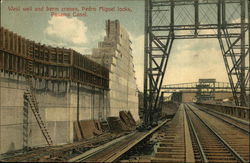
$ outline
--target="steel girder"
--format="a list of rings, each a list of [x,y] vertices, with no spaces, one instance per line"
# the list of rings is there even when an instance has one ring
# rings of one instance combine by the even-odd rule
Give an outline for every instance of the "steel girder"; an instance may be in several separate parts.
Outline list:
[[[144,118],[144,122],[146,125],[150,125],[156,120],[152,118],[159,112],[160,108],[160,92],[165,73],[169,57],[174,39],[174,31],[172,27],[168,30],[166,34],[167,38],[164,40],[159,39],[156,35],[155,31],[152,30],[154,26],[153,27],[152,20],[152,1],[146,1],[145,8],[146,8],[145,12],[145,30],[146,28],[145,37],[145,65],[144,72],[145,76],[144,81],[144,105],[145,111]],[[170,12],[174,12],[174,8],[172,7]],[[172,21],[175,19],[171,19]]]
[[[220,0],[218,4],[218,11],[220,17],[218,17],[218,38],[222,53],[227,73],[235,102],[236,106],[249,106],[249,101],[247,98],[247,91],[246,89],[249,83],[249,61],[248,64],[248,68],[246,65],[246,59],[249,58],[249,40],[247,44],[246,37],[246,32],[249,31],[249,22],[245,23],[246,16],[245,9],[247,3],[249,7],[249,3],[243,0],[240,1],[240,12],[241,10],[240,19],[241,25],[238,29],[238,37],[234,38],[231,37],[232,30],[228,28],[227,21],[225,20],[226,12],[226,6],[225,2]],[[237,91],[240,91],[240,96],[237,95]],[[248,92],[249,94],[249,89]]]

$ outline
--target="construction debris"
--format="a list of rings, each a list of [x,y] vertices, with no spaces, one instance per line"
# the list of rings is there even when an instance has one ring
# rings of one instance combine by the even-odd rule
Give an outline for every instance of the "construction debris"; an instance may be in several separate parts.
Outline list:
[[[102,128],[101,127],[100,122],[96,120],[82,120],[78,122],[74,122],[74,140],[77,141],[84,139],[87,139],[92,137],[95,136],[101,135],[103,132]]]
[[[135,130],[136,128],[136,123],[131,113],[129,112],[131,111],[120,111],[119,113],[119,117],[108,117],[107,120],[109,124],[111,132],[117,132],[128,131]]]

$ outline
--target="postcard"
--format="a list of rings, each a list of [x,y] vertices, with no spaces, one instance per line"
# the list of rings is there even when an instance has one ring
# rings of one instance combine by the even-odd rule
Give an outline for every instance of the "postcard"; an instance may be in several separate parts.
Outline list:
[[[249,144],[249,131],[246,127],[249,123],[249,1],[244,0],[108,0],[1,0],[0,37],[0,161],[38,161],[42,162],[55,161],[113,162],[118,161],[156,161],[167,162],[228,161],[249,161],[249,147],[243,144]]]

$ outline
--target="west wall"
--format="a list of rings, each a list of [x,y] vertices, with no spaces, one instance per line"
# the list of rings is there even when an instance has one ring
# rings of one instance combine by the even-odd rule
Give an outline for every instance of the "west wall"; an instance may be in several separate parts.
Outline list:
[[[77,120],[77,94],[77,84],[73,82],[53,82],[45,80],[38,80],[33,79],[33,85],[35,88],[35,94],[38,102],[40,114],[47,127],[49,133],[55,145],[58,144],[73,143],[73,122]],[[24,93],[28,87],[26,80],[23,76],[15,74],[0,72],[0,154],[15,150],[22,149],[23,147],[23,119]],[[79,88],[79,120],[88,120],[92,119],[99,120],[104,120],[109,112],[108,95],[107,91],[102,89],[80,85]],[[30,147],[45,146],[46,142],[30,108],[28,110],[28,146]]]

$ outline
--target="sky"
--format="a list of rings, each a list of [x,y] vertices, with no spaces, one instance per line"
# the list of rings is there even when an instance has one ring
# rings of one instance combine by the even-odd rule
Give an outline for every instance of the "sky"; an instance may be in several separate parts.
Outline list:
[[[143,61],[144,53],[144,0],[69,0],[15,0],[3,0],[1,7],[1,26],[2,26],[26,38],[42,43],[60,47],[71,48],[83,54],[91,54],[92,48],[98,47],[98,42],[103,40],[105,33],[105,20],[113,20],[118,19],[122,25],[126,28],[132,41],[132,47],[137,81],[137,85],[140,91],[143,91],[143,71],[144,65]],[[199,40],[175,40],[169,60],[165,77],[163,84],[168,84],[192,82],[196,82],[200,78],[214,78],[218,81],[228,82],[228,79],[219,44],[217,39],[207,39]],[[72,16],[74,11],[56,11],[56,8],[76,8],[79,10],[74,13],[80,13],[84,16]],[[70,13],[70,16],[51,16],[51,12],[58,14],[63,13]],[[23,11],[23,8],[29,8],[32,7],[32,11]],[[117,7],[124,9],[130,9],[125,11],[118,11]],[[13,7],[21,10],[13,11]],[[46,11],[48,8],[50,11]]]

